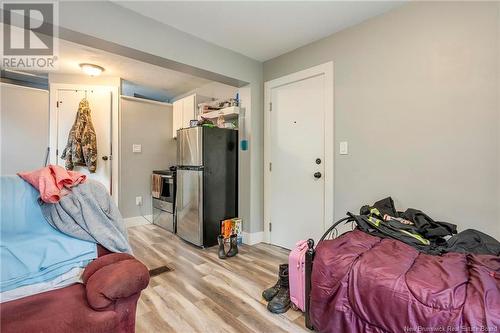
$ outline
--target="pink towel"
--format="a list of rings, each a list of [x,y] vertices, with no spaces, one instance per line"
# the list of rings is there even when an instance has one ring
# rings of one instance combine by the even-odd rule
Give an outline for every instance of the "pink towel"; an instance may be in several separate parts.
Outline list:
[[[40,192],[41,200],[47,203],[57,203],[61,198],[63,196],[68,193],[68,189],[81,183],[85,182],[86,178],[84,174],[66,169],[62,167],[54,165],[50,165],[34,171],[16,173],[16,174],[32,185]]]

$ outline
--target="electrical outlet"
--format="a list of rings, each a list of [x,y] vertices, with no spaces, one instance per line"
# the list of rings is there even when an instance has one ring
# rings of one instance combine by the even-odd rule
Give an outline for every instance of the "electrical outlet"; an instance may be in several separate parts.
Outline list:
[[[143,203],[142,196],[136,196],[136,205],[138,206],[142,206]]]

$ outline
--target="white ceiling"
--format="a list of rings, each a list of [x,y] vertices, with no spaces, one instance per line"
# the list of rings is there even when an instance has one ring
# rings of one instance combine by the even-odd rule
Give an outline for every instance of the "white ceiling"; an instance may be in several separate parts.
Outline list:
[[[232,50],[260,61],[264,61],[270,59],[361,22],[369,18],[383,13],[401,5],[405,1],[258,1],[223,1],[219,2],[209,1],[129,1],[117,0],[113,2],[138,13],[215,44]]]
[[[111,53],[77,44],[63,40],[59,40],[59,56],[57,73],[72,74],[83,75],[79,65],[81,63],[92,63],[106,68],[102,75],[107,76],[119,77],[132,82],[136,84],[160,90],[169,98],[175,97],[211,82],[208,80],[161,67],[139,61]]]

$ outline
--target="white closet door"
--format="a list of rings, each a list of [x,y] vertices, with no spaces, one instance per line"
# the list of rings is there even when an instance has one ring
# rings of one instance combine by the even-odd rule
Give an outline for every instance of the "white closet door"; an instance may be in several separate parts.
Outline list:
[[[101,182],[110,192],[111,186],[112,176],[111,172],[112,168],[111,155],[111,130],[112,126],[111,109],[111,91],[107,89],[93,89],[92,91],[88,90],[87,97],[90,105],[92,122],[96,133],[97,147],[97,167],[95,173],[90,173],[86,167],[82,166],[75,166],[73,170],[86,174],[89,178]],[[85,90],[74,90],[60,89],[58,92],[58,99],[59,103],[57,116],[58,120],[57,133],[57,164],[64,167],[66,161],[61,158],[62,153],[67,144],[68,136],[71,129],[75,121],[79,103],[86,95]]]

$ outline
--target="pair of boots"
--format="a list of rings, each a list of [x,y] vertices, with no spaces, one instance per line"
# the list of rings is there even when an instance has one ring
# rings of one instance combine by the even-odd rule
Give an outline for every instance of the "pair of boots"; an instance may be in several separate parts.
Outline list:
[[[238,252],[237,236],[237,234],[230,235],[230,248],[227,253],[225,252],[224,243],[224,237],[221,235],[218,236],[218,257],[221,259],[226,259],[226,258],[235,256]]]
[[[267,309],[271,312],[277,314],[285,313],[290,307],[291,303],[290,299],[289,286],[289,277],[288,264],[281,264],[279,267],[279,278],[275,285],[265,290],[262,294],[263,298],[268,302]]]

